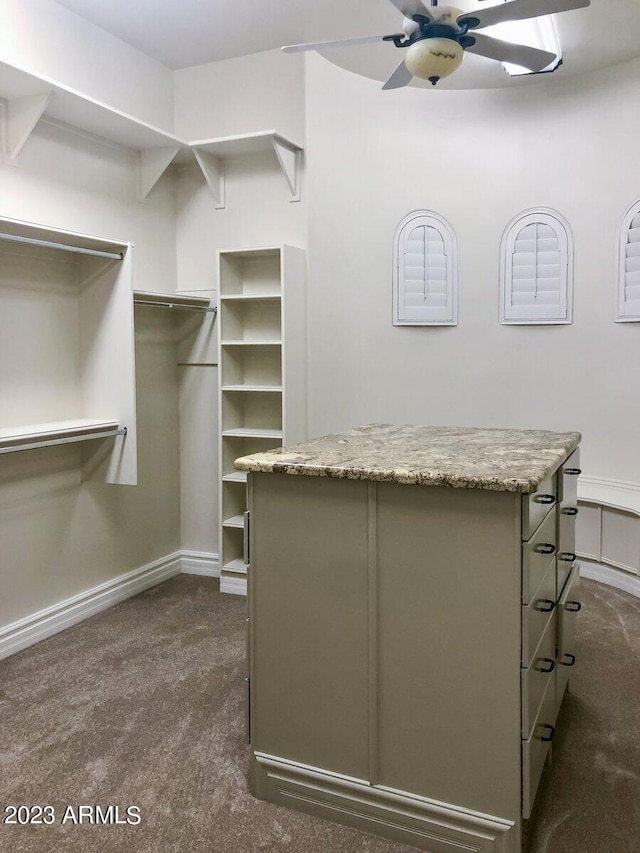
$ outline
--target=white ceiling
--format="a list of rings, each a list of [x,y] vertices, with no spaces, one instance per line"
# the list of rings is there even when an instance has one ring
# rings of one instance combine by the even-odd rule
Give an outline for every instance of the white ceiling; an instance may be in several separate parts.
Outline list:
[[[402,16],[388,0],[159,0],[56,0],[59,4],[83,17],[169,67],[175,69],[277,48],[286,44],[401,32]],[[564,54],[564,64],[555,74],[565,76],[600,68],[640,56],[640,0],[591,0],[591,7],[558,14],[555,19]],[[382,81],[388,77],[399,62],[402,54],[392,45],[383,43],[324,51],[326,58],[353,72]],[[464,64],[456,74],[439,84],[439,88],[472,88],[528,84],[545,78],[533,77],[511,80],[504,72],[499,63],[466,53]],[[464,11],[495,4],[500,1],[454,0],[454,5]],[[431,86],[428,82],[414,80],[414,85]]]

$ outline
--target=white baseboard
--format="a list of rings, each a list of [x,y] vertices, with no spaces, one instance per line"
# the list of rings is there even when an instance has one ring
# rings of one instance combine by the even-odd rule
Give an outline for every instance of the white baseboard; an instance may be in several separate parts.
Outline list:
[[[220,566],[219,555],[214,553],[182,550],[181,555],[182,573],[189,574],[213,577],[220,577]]]
[[[227,575],[221,577],[220,582],[220,592],[246,596],[247,594],[247,581],[246,577],[231,577]]]
[[[594,561],[579,557],[580,565],[580,572],[581,576],[619,589],[640,598],[640,578],[627,572],[610,567]]]
[[[6,626],[0,630],[0,660],[71,626],[130,597],[181,573],[182,569],[181,552],[175,552],[115,578]]]

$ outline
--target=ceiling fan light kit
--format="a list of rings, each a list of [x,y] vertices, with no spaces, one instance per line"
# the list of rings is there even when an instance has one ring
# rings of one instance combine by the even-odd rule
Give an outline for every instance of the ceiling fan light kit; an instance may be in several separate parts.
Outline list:
[[[463,49],[457,41],[449,38],[434,37],[419,39],[408,47],[404,61],[406,67],[412,75],[429,81],[434,85],[442,78],[454,73],[462,64],[464,53]]]
[[[541,18],[561,12],[584,8],[590,5],[590,0],[510,0],[474,12],[464,13],[453,7],[438,7],[438,0],[431,0],[431,7],[427,8],[421,0],[389,0],[404,16],[402,33],[383,36],[284,46],[282,51],[316,50],[382,41],[393,42],[396,48],[406,50],[403,60],[383,86],[384,90],[399,88],[408,85],[414,77],[427,80],[434,85],[441,79],[454,73],[461,66],[465,50],[500,62],[511,76],[554,71],[562,62],[559,44],[553,42],[553,50],[543,49],[496,38],[476,31],[508,22],[516,22]]]

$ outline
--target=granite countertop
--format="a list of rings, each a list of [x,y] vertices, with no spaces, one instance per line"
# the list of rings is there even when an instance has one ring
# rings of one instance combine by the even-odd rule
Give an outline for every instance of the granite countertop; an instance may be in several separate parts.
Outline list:
[[[526,493],[535,492],[539,484],[562,463],[581,441],[581,434],[577,432],[558,433],[550,431],[378,424],[370,424],[340,434],[323,436],[298,444],[235,459],[235,469],[247,471],[416,484]]]

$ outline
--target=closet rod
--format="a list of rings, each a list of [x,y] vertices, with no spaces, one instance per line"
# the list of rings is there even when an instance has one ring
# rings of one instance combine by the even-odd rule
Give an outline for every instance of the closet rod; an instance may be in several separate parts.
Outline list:
[[[198,311],[212,313],[217,313],[217,307],[191,305],[168,301],[161,302],[154,300],[146,300],[134,298],[134,303],[144,305],[172,308]]]
[[[8,453],[26,450],[36,449],[44,447],[77,442],[121,435],[126,437],[127,431],[127,427],[117,429],[76,436],[67,437],[56,439],[38,441],[27,444],[20,444],[0,448],[0,454]]]
[[[0,240],[5,240],[17,242],[65,251],[119,260],[123,259],[123,253],[118,253],[108,252],[81,247],[77,247],[33,238],[15,235],[0,233]]]

